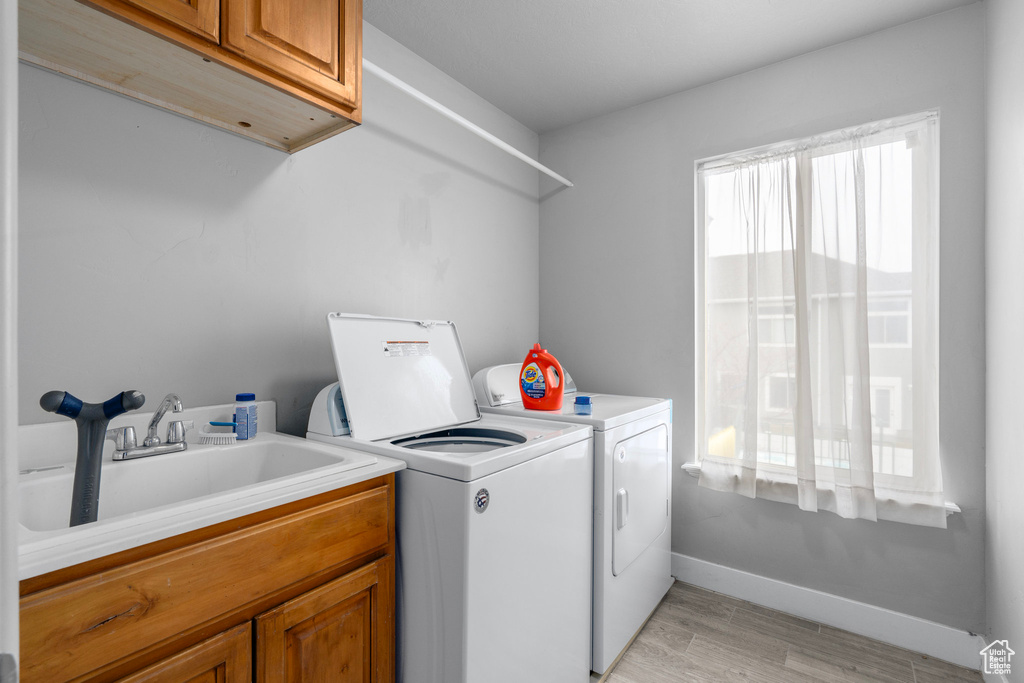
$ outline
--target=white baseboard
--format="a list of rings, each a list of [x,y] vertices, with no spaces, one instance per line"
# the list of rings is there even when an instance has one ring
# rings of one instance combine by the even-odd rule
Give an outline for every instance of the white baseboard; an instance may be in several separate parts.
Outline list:
[[[673,552],[671,573],[680,581],[833,627],[845,630],[978,671],[981,665],[980,651],[986,644],[982,636],[883,608],[726,567]],[[1006,679],[986,676],[985,680],[990,683]]]

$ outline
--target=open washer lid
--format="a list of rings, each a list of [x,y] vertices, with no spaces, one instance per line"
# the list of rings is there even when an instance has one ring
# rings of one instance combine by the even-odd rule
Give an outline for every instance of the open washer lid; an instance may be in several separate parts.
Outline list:
[[[352,437],[372,441],[422,433],[477,421],[480,417],[469,372],[454,323],[449,321],[422,321],[330,312],[327,318],[341,391]]]

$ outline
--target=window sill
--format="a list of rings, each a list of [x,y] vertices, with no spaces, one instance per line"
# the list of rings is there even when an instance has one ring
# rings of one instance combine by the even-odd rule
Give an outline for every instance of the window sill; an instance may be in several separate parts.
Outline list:
[[[691,462],[682,464],[681,469],[692,477],[699,478],[701,469],[700,463]],[[949,516],[953,514],[957,514],[962,512],[961,508],[956,504],[952,502],[946,501],[945,506],[946,515]]]

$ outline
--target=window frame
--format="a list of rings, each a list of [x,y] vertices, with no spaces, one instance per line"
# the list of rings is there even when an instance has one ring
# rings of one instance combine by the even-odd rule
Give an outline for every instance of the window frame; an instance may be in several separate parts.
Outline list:
[[[831,137],[843,131],[834,131],[829,133],[706,158],[694,162],[694,323],[695,372],[694,395],[694,449],[696,462],[700,463],[707,450],[707,406],[705,400],[707,373],[712,370],[721,376],[723,369],[709,367],[707,355],[707,270],[706,266],[707,226],[705,220],[706,177],[718,169],[737,165],[741,160],[779,154],[780,150],[813,148],[811,158],[834,154],[846,148],[843,142],[815,146],[815,141]],[[913,252],[915,265],[923,249],[919,236],[923,223],[934,224],[935,233],[931,238],[935,255],[931,258],[932,272],[921,273],[919,267],[912,270],[913,286],[909,294],[908,306],[905,314],[908,320],[906,342],[872,343],[872,348],[915,348],[915,340],[928,339],[927,329],[934,328],[936,339],[923,343],[935,345],[934,357],[938,358],[939,301],[938,284],[931,285],[934,296],[932,301],[923,301],[919,281],[922,277],[938,281],[940,261],[938,257],[940,224],[937,219],[939,199],[939,147],[937,143],[929,153],[932,158],[923,159],[920,153],[912,152],[912,168],[924,169],[924,173],[913,172]],[[931,110],[908,116],[855,128],[860,129],[878,126],[880,132],[896,136],[926,123],[935,123],[935,140],[938,140],[939,110]],[[916,429],[927,421],[918,418],[926,403],[938,405],[940,387],[937,379],[932,383],[934,395],[925,400],[915,400],[911,420]],[[938,432],[924,439],[925,447],[938,450]],[[919,471],[918,458],[923,455],[915,432],[914,471]],[[903,407],[902,385],[894,389],[894,403]],[[917,192],[921,180],[922,175],[933,191],[926,193]],[[792,467],[772,465],[769,470],[796,472]],[[886,475],[897,485],[899,480],[912,478],[894,475]],[[919,370],[916,359],[910,385],[914,386],[914,378]],[[784,344],[762,343],[759,338],[758,346],[784,346]],[[902,424],[902,415],[897,415],[895,422]],[[888,434],[899,427],[884,428]],[[876,312],[876,316],[885,317],[886,313]]]

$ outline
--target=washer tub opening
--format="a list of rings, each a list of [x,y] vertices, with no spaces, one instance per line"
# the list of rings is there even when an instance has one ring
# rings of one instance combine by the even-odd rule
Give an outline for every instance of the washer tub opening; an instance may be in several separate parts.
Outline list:
[[[473,453],[484,452],[524,443],[528,440],[525,436],[512,432],[492,429],[470,428],[460,428],[456,427],[391,441],[392,444],[411,449],[455,453]]]

